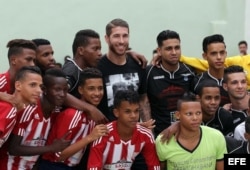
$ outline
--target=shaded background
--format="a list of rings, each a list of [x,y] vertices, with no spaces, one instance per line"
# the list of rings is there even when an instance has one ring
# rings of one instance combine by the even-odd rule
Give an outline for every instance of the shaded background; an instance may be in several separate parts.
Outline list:
[[[134,50],[146,56],[151,61],[153,49],[157,46],[156,41],[156,37],[161,30],[170,29],[177,31],[181,37],[182,51],[183,55],[201,57],[202,49],[202,40],[205,36],[217,33],[221,33],[225,38],[228,52],[228,56],[238,55],[238,49],[237,45],[239,41],[245,39],[250,43],[250,1],[246,0],[155,0],[79,0],[73,0],[69,1],[57,0],[45,0],[41,1],[35,0],[0,0],[0,72],[4,72],[8,68],[7,51],[6,45],[9,40],[17,38],[31,39],[38,38],[44,38],[50,40],[55,52],[55,57],[58,62],[62,62],[65,55],[72,55],[72,44],[75,33],[80,30],[89,28],[97,31],[100,35],[102,43],[102,52],[105,53],[107,48],[104,38],[106,24],[114,18],[121,18],[127,21],[130,26],[130,46]]]

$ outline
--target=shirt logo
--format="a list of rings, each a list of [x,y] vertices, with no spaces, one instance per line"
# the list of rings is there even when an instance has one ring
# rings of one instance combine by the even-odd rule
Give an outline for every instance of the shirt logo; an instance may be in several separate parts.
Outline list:
[[[184,81],[188,81],[188,76],[192,75],[190,74],[192,73],[188,73],[184,74],[181,74],[182,77],[183,75]]]
[[[159,79],[164,79],[164,75],[160,75],[162,76],[155,76],[152,78],[156,80]]]
[[[36,119],[40,119],[38,113],[36,113],[34,117]]]
[[[110,142],[114,142],[114,137],[112,135],[109,139]]]

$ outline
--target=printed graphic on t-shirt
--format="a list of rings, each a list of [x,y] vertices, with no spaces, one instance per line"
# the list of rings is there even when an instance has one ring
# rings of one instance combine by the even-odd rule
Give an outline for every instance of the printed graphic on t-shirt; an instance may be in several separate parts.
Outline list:
[[[139,78],[138,73],[123,73],[125,74],[121,74],[109,75],[110,76],[106,77],[106,80],[105,80],[107,92],[108,104],[109,107],[113,106],[113,99],[117,91],[122,90],[130,90],[137,91],[139,87]]]

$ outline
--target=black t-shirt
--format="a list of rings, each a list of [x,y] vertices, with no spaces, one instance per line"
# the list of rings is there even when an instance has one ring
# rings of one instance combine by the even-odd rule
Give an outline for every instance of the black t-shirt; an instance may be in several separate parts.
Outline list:
[[[145,69],[142,69],[140,65],[134,60],[133,60],[131,56],[127,56],[126,59],[126,63],[123,65],[117,65],[113,63],[108,59],[106,55],[104,55],[98,64],[98,69],[102,72],[103,76],[104,88],[104,95],[102,100],[98,107],[107,118],[111,121],[115,120],[116,118],[113,113],[113,101],[115,93],[119,90],[132,90],[136,91],[140,94],[144,94],[146,92],[145,87],[145,74]]]
[[[248,114],[247,115],[247,110],[242,111],[240,110],[231,109],[231,115],[232,113],[234,127],[238,126],[240,123],[244,122]]]
[[[163,130],[169,126],[175,121],[175,112],[177,109],[177,103],[178,99],[182,97],[184,93],[192,89],[191,85],[193,80],[194,75],[193,69],[184,64],[180,62],[179,67],[175,72],[170,72],[164,69],[163,67],[159,68],[155,66],[148,66],[146,69],[147,93],[149,100],[151,108],[151,112],[152,118],[156,120],[155,125],[157,126],[154,128],[155,136],[156,136]]]
[[[69,86],[69,93],[76,97],[80,99],[81,96],[78,91],[78,84],[80,76],[81,71],[82,71],[80,67],[78,66],[77,65],[72,59],[67,59],[65,63],[62,68],[62,71],[66,74],[66,78]]]
[[[209,80],[209,81],[213,81],[217,83],[220,87],[221,100],[220,105],[221,106],[225,105],[226,104],[230,103],[230,101],[227,91],[226,92],[222,86],[223,79],[219,80],[212,76],[212,74],[211,76],[207,70],[206,72],[204,72],[200,75],[195,76],[194,81],[194,91],[197,95],[197,90],[201,84]]]
[[[224,136],[232,136],[234,131],[233,118],[230,112],[221,107],[220,106],[217,110],[213,119],[207,122],[203,122],[202,124],[216,129],[222,132]]]
[[[226,141],[227,148],[228,154],[249,154],[248,151],[247,147],[248,143],[249,142],[243,141],[241,141],[231,137],[225,137]]]

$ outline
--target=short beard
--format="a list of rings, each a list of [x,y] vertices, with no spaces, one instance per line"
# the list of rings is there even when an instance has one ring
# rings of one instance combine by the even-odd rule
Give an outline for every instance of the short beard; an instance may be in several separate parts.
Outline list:
[[[122,56],[126,54],[126,51],[123,53],[122,54],[117,52],[112,44],[111,46],[110,44],[109,49],[109,50],[113,52],[114,54],[118,56]]]

